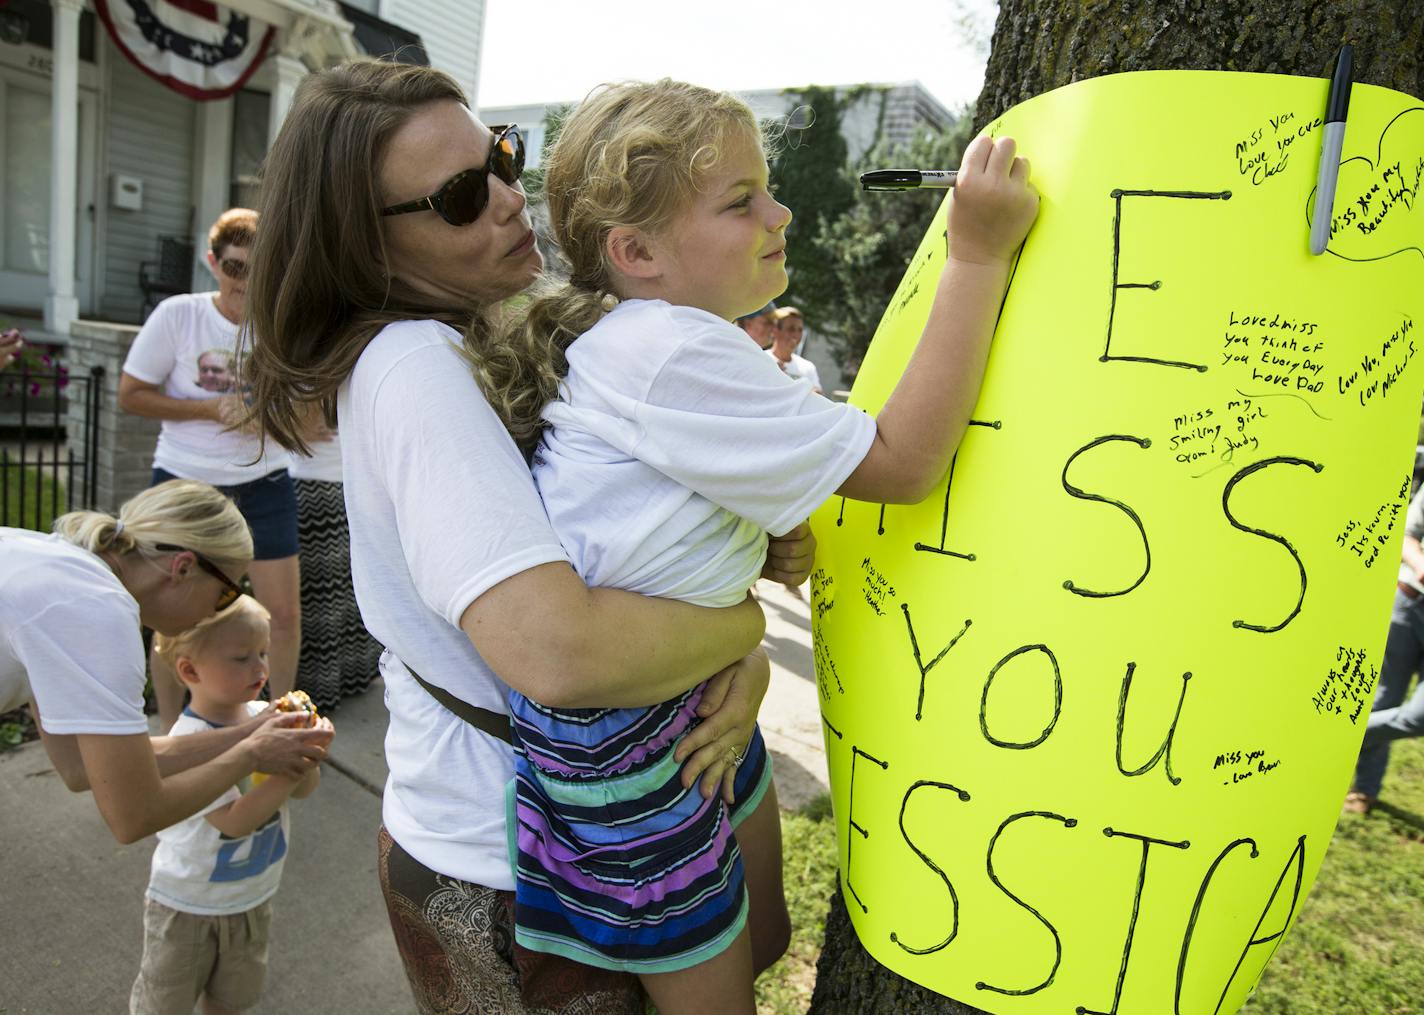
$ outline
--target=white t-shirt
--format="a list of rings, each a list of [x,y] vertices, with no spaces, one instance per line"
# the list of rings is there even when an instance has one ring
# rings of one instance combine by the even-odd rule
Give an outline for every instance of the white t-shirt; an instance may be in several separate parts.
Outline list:
[[[149,732],[143,710],[145,664],[138,604],[103,560],[57,536],[0,526],[0,712],[12,710],[33,699],[40,709],[43,728],[50,734],[124,735]]]
[[[293,479],[310,480],[328,482],[342,482],[342,462],[339,436],[333,434],[330,439],[310,442],[309,447],[312,453],[308,455],[301,455],[294,452],[289,453],[290,460],[289,472]]]
[[[769,349],[765,352],[787,376],[796,379],[803,379],[809,382],[814,389],[822,389],[818,371],[814,364],[809,360],[793,352],[788,362],[784,364],[775,355],[773,349]]]
[[[559,398],[543,412],[551,426],[535,456],[533,474],[551,521],[580,575],[591,585],[618,588],[712,607],[739,603],[762,568],[768,536],[788,532],[837,489],[864,458],[875,436],[875,421],[861,410],[820,397],[808,385],[791,380],[735,326],[703,311],[659,301],[628,300],[621,303],[568,348],[569,372]]]
[[[509,746],[474,728],[436,702],[404,669],[401,662],[463,701],[506,713],[508,689],[492,672],[457,624],[468,605],[495,583],[540,564],[568,560],[548,523],[524,460],[483,397],[458,349],[461,338],[453,329],[428,319],[387,325],[365,349],[337,398],[354,588],[366,628],[388,648],[381,665],[391,719],[385,743],[389,775],[383,799],[383,820],[393,838],[419,862],[439,873],[506,891],[513,887],[504,817],[504,788],[513,773]]]
[[[151,862],[148,897],[170,908],[201,915],[227,915],[248,911],[271,897],[278,888],[290,837],[288,808],[285,803],[263,826],[241,838],[230,838],[205,819],[207,814],[236,802],[249,788],[249,778],[245,777],[197,814],[157,833],[157,844]],[[170,731],[173,737],[219,728],[186,708]],[[264,702],[249,702],[249,715],[265,710]]]
[[[160,302],[137,334],[122,370],[142,382],[161,386],[163,395],[178,399],[209,399],[236,393],[238,328],[216,309],[213,292],[176,295]],[[288,466],[286,451],[268,441],[265,455],[259,456],[261,445],[257,438],[224,429],[224,425],[210,420],[163,420],[154,456],[154,465],[180,477],[203,481],[218,486],[229,486],[257,479]]]

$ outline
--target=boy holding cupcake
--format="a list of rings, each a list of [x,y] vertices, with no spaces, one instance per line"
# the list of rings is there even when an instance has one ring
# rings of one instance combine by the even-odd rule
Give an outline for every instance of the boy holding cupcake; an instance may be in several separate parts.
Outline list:
[[[277,889],[289,839],[288,798],[309,796],[319,782],[319,766],[299,780],[277,775],[245,779],[194,816],[158,833],[145,904],[145,943],[141,967],[130,996],[131,1015],[189,1014],[200,997],[205,1015],[219,1015],[251,1008],[260,996],[266,973],[270,899]],[[244,722],[267,707],[259,698],[268,676],[269,614],[255,599],[244,595],[222,612],[172,639],[156,636],[156,651],[172,666],[192,697],[169,735],[177,736]],[[318,720],[309,702],[283,700],[278,708],[309,712],[312,724]]]

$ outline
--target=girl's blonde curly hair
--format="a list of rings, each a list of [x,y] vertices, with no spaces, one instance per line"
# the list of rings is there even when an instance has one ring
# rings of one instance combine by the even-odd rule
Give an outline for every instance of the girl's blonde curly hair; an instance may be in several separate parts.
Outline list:
[[[540,283],[526,308],[491,332],[483,317],[466,329],[465,352],[487,397],[521,450],[530,455],[542,432],[541,410],[558,395],[559,380],[567,373],[566,348],[616,303],[605,244],[612,229],[624,225],[654,236],[667,228],[690,202],[727,150],[750,143],[764,150],[767,143],[751,109],[734,95],[668,79],[647,83],[631,82],[599,86],[568,118],[546,160],[544,188],[553,232],[570,271],[567,283]]]

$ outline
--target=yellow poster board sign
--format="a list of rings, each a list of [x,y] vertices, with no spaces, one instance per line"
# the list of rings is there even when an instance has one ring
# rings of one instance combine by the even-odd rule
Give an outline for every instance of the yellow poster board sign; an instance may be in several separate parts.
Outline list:
[[[1370,708],[1398,565],[1420,406],[1424,310],[1424,103],[1384,88],[1354,88],[1329,252],[1311,257],[1308,238],[1327,85],[1322,79],[1201,72],[1152,72],[1085,80],[1014,107],[989,129],[1018,139],[1042,196],[1041,212],[1013,274],[974,421],[943,487],[917,507],[830,501],[815,515],[814,642],[847,907],[864,946],[885,966],[938,992],[993,1013],[1207,1015],[1239,1008],[1297,913],[1330,840]],[[851,398],[874,414],[894,387],[924,324],[948,244],[939,214],[885,314]]]

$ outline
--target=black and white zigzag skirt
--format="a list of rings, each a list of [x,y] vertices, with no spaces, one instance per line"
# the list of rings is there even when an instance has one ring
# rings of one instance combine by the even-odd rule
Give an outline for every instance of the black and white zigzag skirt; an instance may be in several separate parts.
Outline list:
[[[382,649],[363,626],[353,591],[350,558],[350,545],[342,483],[300,479],[295,481],[298,506],[301,580],[301,650],[295,686],[308,693],[321,712],[329,711],[345,697],[364,691],[378,674],[378,662]]]

